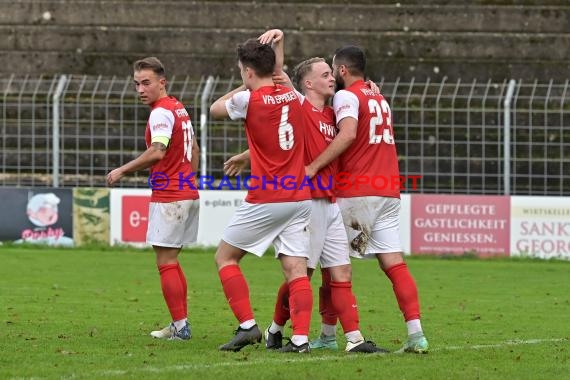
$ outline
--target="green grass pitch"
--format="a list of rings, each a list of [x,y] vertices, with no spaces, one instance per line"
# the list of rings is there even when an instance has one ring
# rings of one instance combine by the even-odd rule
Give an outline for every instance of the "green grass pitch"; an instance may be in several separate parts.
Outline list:
[[[169,322],[152,251],[123,248],[103,248],[67,249],[3,246],[0,251],[0,379],[170,379],[177,378],[200,379],[554,379],[570,377],[570,262],[504,259],[480,260],[472,258],[450,259],[431,257],[409,257],[407,261],[418,285],[422,310],[422,323],[432,351],[426,355],[349,355],[341,351],[314,351],[307,355],[268,353],[263,346],[250,346],[237,353],[219,352],[217,347],[229,340],[237,324],[224,298],[213,260],[214,249],[186,249],[180,257],[189,285],[189,314],[194,338],[188,342],[154,340],[148,336],[150,330],[163,327]],[[391,350],[397,350],[405,338],[406,329],[388,281],[375,262],[358,260],[353,263],[354,289],[359,305],[362,331],[366,337]],[[283,278],[278,263],[270,254],[260,259],[249,255],[243,260],[242,269],[248,280],[256,319],[263,330],[271,320],[276,291]],[[319,331],[318,302],[315,298],[311,333],[314,337]],[[319,275],[313,281],[313,295],[318,294]],[[339,346],[344,348],[345,340],[339,328]]]

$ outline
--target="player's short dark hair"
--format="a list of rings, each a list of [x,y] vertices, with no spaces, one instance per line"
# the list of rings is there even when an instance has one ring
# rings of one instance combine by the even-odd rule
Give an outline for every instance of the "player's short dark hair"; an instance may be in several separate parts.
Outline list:
[[[363,50],[356,46],[349,45],[340,48],[335,51],[334,59],[334,63],[338,66],[339,65],[345,65],[351,75],[364,75],[366,66],[366,58]]]
[[[148,57],[141,59],[134,62],[133,67],[134,71],[139,71],[148,69],[151,70],[160,77],[166,77],[165,69],[163,65],[159,59],[155,57]]]
[[[306,75],[312,71],[312,64],[319,62],[326,62],[325,59],[319,57],[315,57],[303,61],[296,65],[293,70],[293,82],[296,88],[303,92],[303,88],[302,83]]]
[[[259,77],[267,77],[272,75],[276,60],[275,53],[270,45],[261,43],[256,39],[249,39],[244,43],[237,46],[237,53],[238,59],[244,67],[251,67]]]

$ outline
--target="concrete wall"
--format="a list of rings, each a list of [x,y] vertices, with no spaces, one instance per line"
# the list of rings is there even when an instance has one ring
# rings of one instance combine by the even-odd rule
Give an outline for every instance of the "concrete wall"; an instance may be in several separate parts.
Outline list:
[[[369,57],[369,75],[374,78],[407,79],[439,78],[445,75],[450,78],[502,80],[506,78],[549,79],[561,80],[569,77],[570,61],[570,3],[566,1],[443,1],[429,2],[347,1],[275,2],[105,0],[101,1],[35,0],[2,1],[0,16],[0,73],[75,73],[79,74],[130,75],[132,61],[147,55],[155,55],[162,59],[170,74],[190,75],[194,77],[209,74],[224,76],[236,75],[234,52],[237,43],[260,34],[268,27],[282,28],[286,34],[286,63],[290,66],[307,57],[318,56],[329,58],[336,48],[348,43],[363,46]]]

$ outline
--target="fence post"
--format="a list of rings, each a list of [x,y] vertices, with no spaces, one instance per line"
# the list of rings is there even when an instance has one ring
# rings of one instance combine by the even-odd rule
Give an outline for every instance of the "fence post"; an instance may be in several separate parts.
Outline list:
[[[504,102],[504,147],[504,156],[503,160],[504,172],[504,195],[510,195],[510,153],[510,146],[511,110],[511,101],[514,93],[515,85],[516,84],[515,80],[511,79],[508,84],[507,93]]]
[[[200,120],[201,142],[200,152],[201,156],[200,158],[201,164],[201,175],[207,175],[207,116],[209,112],[208,101],[211,92],[213,87],[214,80],[214,76],[208,76],[204,89],[201,96],[201,111]]]
[[[60,134],[60,122],[59,124],[60,115],[59,111],[60,105],[60,98],[68,78],[65,74],[60,77],[55,91],[53,97],[52,112],[53,110],[52,151],[53,166],[52,173],[52,186],[56,188],[59,187],[59,170],[60,148],[59,144]]]

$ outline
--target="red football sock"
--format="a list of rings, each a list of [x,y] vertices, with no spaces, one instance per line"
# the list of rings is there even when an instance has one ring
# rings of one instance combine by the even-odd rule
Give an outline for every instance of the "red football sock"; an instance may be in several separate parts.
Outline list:
[[[301,335],[308,336],[309,334],[311,315],[313,304],[312,292],[309,280],[309,277],[303,277],[297,278],[289,282],[289,291],[290,293],[289,300],[291,319],[293,331],[293,335]]]
[[[289,299],[289,285],[285,282],[281,284],[278,292],[273,319],[273,320],[277,325],[284,326],[290,318]]]
[[[178,264],[178,268],[177,266],[180,282],[181,280],[182,288],[183,286],[184,296],[183,300],[184,302],[184,309],[187,310],[188,310],[187,303],[187,283],[185,275],[179,263]]]
[[[186,290],[183,288],[182,283],[179,277],[178,264],[166,264],[158,266],[161,282],[162,292],[173,321],[181,320],[187,318],[187,310],[185,306],[185,298]]]
[[[331,281],[331,293],[332,303],[337,313],[344,332],[346,333],[359,330],[359,316],[357,306],[356,299],[352,291],[352,286],[351,282],[337,282]]]
[[[394,292],[400,309],[404,316],[405,321],[416,319],[420,319],[420,309],[417,288],[415,282],[408,269],[406,263],[400,263],[384,270],[386,274],[392,283]]]
[[[322,281],[322,285],[319,289],[319,312],[321,316],[322,323],[329,325],[336,325],[337,321],[337,314],[334,307],[332,303],[331,294],[331,289],[330,285],[331,281],[331,277],[330,272],[328,268],[321,268]]]
[[[250,302],[248,285],[238,265],[229,265],[220,269],[218,273],[220,278],[225,295],[234,314],[240,323],[253,319],[254,317]]]

